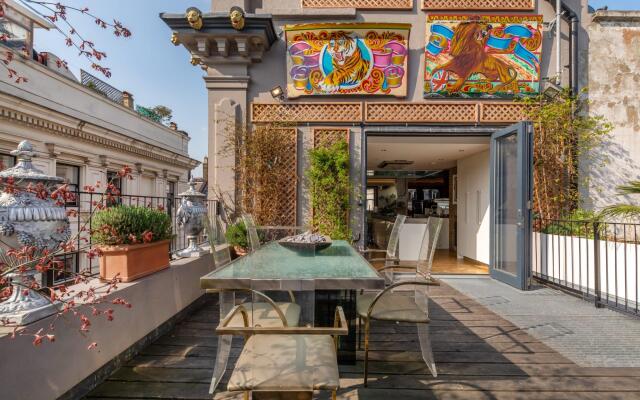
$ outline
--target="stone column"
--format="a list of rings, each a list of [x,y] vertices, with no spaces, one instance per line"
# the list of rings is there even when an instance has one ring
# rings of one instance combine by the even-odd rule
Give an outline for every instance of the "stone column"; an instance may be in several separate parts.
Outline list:
[[[229,146],[235,134],[234,129],[247,123],[247,91],[249,80],[247,73],[247,65],[229,65],[218,69],[209,68],[209,74],[204,79],[208,90],[209,108],[209,130],[208,155],[211,160],[208,174],[209,188],[208,199],[218,199],[221,195],[228,206],[234,205],[238,194],[236,186],[235,170],[236,157],[230,150]]]

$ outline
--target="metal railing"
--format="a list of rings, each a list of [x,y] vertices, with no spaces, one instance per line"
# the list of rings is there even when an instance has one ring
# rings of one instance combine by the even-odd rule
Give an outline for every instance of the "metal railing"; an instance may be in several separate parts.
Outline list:
[[[188,247],[187,235],[177,221],[177,212],[180,205],[180,198],[174,197],[164,197],[137,195],[117,195],[108,199],[100,193],[88,192],[75,192],[75,201],[66,203],[64,209],[76,211],[69,216],[71,232],[75,247],[78,251],[66,254],[58,258],[64,262],[66,270],[76,272],[87,271],[96,276],[99,272],[98,260],[87,257],[87,251],[93,247],[91,240],[92,220],[93,216],[100,208],[118,205],[137,206],[154,208],[165,212],[171,217],[172,227],[172,237],[170,245],[170,255]],[[62,274],[49,271],[42,279],[43,286],[51,286],[69,280],[69,274]],[[206,200],[209,216],[215,216],[218,211],[218,205],[216,200]],[[199,239],[199,244],[206,242],[206,236],[202,235]]]
[[[540,281],[558,286],[581,296],[586,300],[593,301],[596,307],[607,307],[640,316],[640,281],[638,273],[640,258],[640,224],[550,219],[535,219],[532,240],[532,276]]]

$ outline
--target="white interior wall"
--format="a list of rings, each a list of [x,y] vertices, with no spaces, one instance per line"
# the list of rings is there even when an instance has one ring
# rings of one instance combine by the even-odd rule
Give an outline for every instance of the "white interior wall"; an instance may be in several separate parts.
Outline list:
[[[458,211],[457,234],[457,251],[459,257],[466,257],[489,265],[489,251],[490,229],[489,225],[490,167],[490,152],[487,150],[480,153],[458,160],[457,164],[458,184]]]

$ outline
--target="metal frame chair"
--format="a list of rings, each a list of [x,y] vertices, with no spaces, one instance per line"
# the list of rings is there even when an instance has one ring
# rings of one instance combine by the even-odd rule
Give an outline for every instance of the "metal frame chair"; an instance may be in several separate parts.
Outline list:
[[[252,392],[279,393],[285,392],[291,394],[296,398],[306,398],[310,399],[314,390],[330,390],[334,400],[339,386],[337,355],[338,336],[348,335],[348,324],[341,306],[336,308],[333,327],[293,327],[288,325],[286,318],[273,301],[263,293],[251,289],[247,289],[250,293],[264,298],[278,315],[282,326],[251,326],[250,314],[242,304],[235,306],[220,323],[216,330],[218,335],[243,335],[245,339],[245,345],[229,381],[228,391],[244,391],[244,398],[248,400]],[[270,345],[274,343],[313,343],[314,346],[295,346],[295,351],[305,352],[312,347],[326,358],[331,358],[330,365],[321,365],[323,373],[333,375],[327,380],[322,380],[323,384],[316,384],[314,380],[318,366],[310,365],[311,371],[304,371],[295,375],[305,383],[297,386],[283,377],[283,382],[277,385],[273,384],[284,370],[296,366],[280,361],[287,357],[286,351],[291,349],[281,345]],[[272,353],[268,366],[257,366],[258,362],[254,358],[254,346],[268,347]],[[253,369],[257,369],[259,374],[267,374],[269,378],[256,383],[251,381]],[[303,361],[316,358],[302,355],[298,358]],[[235,323],[240,317],[244,323],[240,326]],[[279,361],[283,364],[280,368],[276,365]],[[264,387],[264,382],[268,382],[270,386]]]
[[[417,322],[420,343],[423,357],[434,377],[437,376],[437,372],[430,343],[428,327],[429,322],[428,309],[428,295],[427,290],[429,286],[439,286],[439,283],[431,278],[431,268],[442,224],[442,219],[430,217],[427,223],[427,227],[421,245],[420,258],[416,265],[396,265],[383,268],[389,271],[397,269],[408,269],[415,272],[415,279],[403,280],[393,283],[385,289],[379,292],[361,294],[357,299],[357,311],[361,321],[365,320],[365,349],[364,372],[364,386],[367,387],[368,377],[368,362],[370,327],[371,320],[384,320],[402,322]],[[415,289],[413,298],[393,291],[403,286],[411,286]]]

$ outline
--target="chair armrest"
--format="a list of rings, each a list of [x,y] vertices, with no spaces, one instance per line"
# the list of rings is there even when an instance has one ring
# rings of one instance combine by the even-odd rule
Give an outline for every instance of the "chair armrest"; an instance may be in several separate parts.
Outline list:
[[[234,307],[232,309],[225,317],[220,323],[219,326],[223,327],[227,327],[236,314],[240,313],[242,315],[244,326],[248,328],[249,326],[248,313],[245,307],[241,304]]]
[[[393,289],[402,286],[414,285],[425,286],[440,286],[439,282],[429,280],[427,281],[402,281],[391,285],[386,288],[376,295],[376,296],[370,305],[367,313],[367,317],[370,318],[375,306],[379,299]]]
[[[385,249],[364,249],[366,250],[362,250],[359,252],[363,254],[372,253],[385,253],[388,251]]]
[[[348,335],[348,325],[342,307],[336,307],[334,327],[291,327],[287,326],[279,327],[227,327],[220,324],[216,329],[216,333],[220,335],[243,335],[266,334],[287,334],[324,335],[341,336]],[[234,309],[232,312],[241,312]]]
[[[248,326],[248,313],[245,307],[242,305],[235,306],[225,317],[220,323],[216,329],[216,332],[220,334],[250,334],[252,330],[259,329],[259,328]],[[282,311],[272,299],[265,294],[256,290],[250,289],[238,289],[243,291],[247,291],[264,299],[265,302],[271,306],[278,316],[284,328],[288,328],[286,317]],[[245,325],[244,327],[229,327],[228,325],[238,312],[242,313],[243,318]]]

